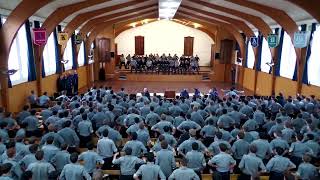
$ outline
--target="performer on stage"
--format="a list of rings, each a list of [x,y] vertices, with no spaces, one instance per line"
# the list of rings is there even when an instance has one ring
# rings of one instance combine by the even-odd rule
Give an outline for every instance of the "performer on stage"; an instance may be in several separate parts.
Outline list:
[[[126,58],[125,60],[123,53],[120,57],[120,64],[119,68],[120,70],[122,68],[122,64],[126,69]]]
[[[189,94],[187,90],[188,89],[183,89],[183,91],[181,91],[180,96],[181,97],[187,99],[189,98]]]

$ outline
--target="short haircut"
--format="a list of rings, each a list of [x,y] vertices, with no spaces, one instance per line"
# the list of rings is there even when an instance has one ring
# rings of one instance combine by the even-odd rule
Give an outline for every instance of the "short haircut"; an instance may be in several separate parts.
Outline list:
[[[126,155],[131,155],[132,153],[132,148],[128,147],[124,150]]]
[[[29,149],[30,153],[35,154],[37,152],[39,145],[37,144],[31,144],[33,145],[29,146]]]
[[[195,143],[192,143],[192,150],[198,150],[199,148],[199,144],[197,142],[193,142]]]
[[[132,140],[137,140],[137,133],[136,132],[132,132],[131,134]]]
[[[60,148],[62,149],[60,150],[67,150],[68,146],[66,143],[62,143],[64,144],[61,144]]]
[[[0,166],[0,170],[2,174],[6,174],[9,173],[13,165],[10,163],[5,163]]]
[[[220,151],[224,152],[227,151],[228,148],[226,144],[222,143],[220,143],[219,146]]]
[[[76,163],[78,160],[78,154],[76,153],[72,153],[70,156],[70,160],[72,163]]]
[[[245,135],[246,134],[242,131],[241,130],[238,134],[239,139],[244,139]]]
[[[187,166],[188,160],[186,158],[182,158],[180,162],[182,166]]]
[[[88,149],[89,150],[93,150],[94,148],[94,146],[92,142],[88,142],[86,145]]]
[[[148,163],[149,162],[153,162],[154,160],[154,153],[150,152],[149,151],[146,155]]]
[[[256,153],[257,152],[257,148],[256,145],[252,144],[253,145],[250,145],[249,149],[251,153]]]
[[[275,150],[276,151],[278,155],[282,155],[284,153],[284,149],[280,147],[276,147]]]
[[[44,156],[44,152],[41,150],[40,150],[36,152],[35,157],[38,161],[42,160]]]
[[[223,135],[222,132],[218,131],[216,134],[216,137],[219,139],[221,139]]]
[[[105,129],[102,133],[103,137],[108,137],[109,132],[108,129]]]
[[[49,136],[46,141],[47,144],[52,144],[54,140],[54,137],[53,136]]]
[[[161,141],[161,148],[163,149],[167,149],[168,148],[168,144],[166,140],[162,140],[164,141]]]

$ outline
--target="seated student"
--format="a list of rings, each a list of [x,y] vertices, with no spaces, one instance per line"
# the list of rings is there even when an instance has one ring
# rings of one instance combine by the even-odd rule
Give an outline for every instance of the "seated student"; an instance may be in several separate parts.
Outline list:
[[[181,167],[173,171],[173,172],[168,179],[169,180],[198,180],[200,179],[198,175],[191,169],[187,167],[188,160],[184,158],[183,158],[181,162]]]
[[[257,148],[255,145],[250,145],[250,152],[246,155],[243,156],[238,166],[242,173],[241,174],[239,178],[239,180],[249,180],[258,178],[260,173],[266,171],[266,168],[264,164],[260,158],[256,156]]]
[[[141,165],[137,171],[133,176],[135,180],[139,180],[139,177],[141,177],[141,180],[153,180],[157,179],[166,180],[166,176],[165,176],[160,168],[160,166],[154,164],[154,155],[152,152],[148,152],[150,153],[147,153],[147,159],[146,157],[147,163],[142,165]]]
[[[311,159],[311,156],[310,156],[306,154],[306,155],[303,156],[303,163],[300,164],[296,173],[296,177],[297,175],[298,179],[305,180],[317,180],[315,179],[319,178],[319,173],[318,175],[317,168],[315,166],[310,163]]]
[[[134,175],[136,171],[135,169],[136,165],[143,164],[144,164],[144,161],[141,159],[137,158],[137,157],[132,155],[132,150],[129,146],[128,148],[124,149],[125,155],[117,159],[117,157],[119,154],[120,153],[115,153],[113,157],[112,163],[116,165],[119,164],[120,166],[120,170],[121,174],[119,179],[122,180],[133,180],[133,175]]]
[[[175,158],[174,157],[174,153],[170,150],[168,148],[168,143],[164,140],[162,141],[161,142],[161,150],[156,153],[156,159],[155,164],[160,166],[160,167],[162,171],[166,177],[169,177],[173,170],[176,166]]]
[[[88,173],[92,175],[93,173],[97,168],[97,164],[104,164],[104,162],[101,156],[100,156],[93,150],[94,146],[90,141],[86,146],[88,149],[89,150],[82,153],[79,155],[79,159],[80,161],[83,160],[84,162],[84,168]]]
[[[296,168],[295,164],[291,162],[288,158],[282,156],[284,153],[284,149],[280,147],[276,147],[275,150],[276,155],[272,158],[269,161],[266,166],[267,171],[270,172],[269,180],[276,180],[283,179],[284,177],[284,172],[291,169]]]
[[[62,180],[77,180],[82,179],[87,180],[91,180],[91,176],[88,173],[84,168],[83,166],[77,163],[78,161],[78,154],[76,153],[72,153],[70,156],[70,164],[65,165],[60,175],[59,179]]]
[[[44,107],[48,107],[50,102],[50,98],[48,97],[47,92],[44,92],[42,96],[39,97],[39,106]]]
[[[55,171],[55,168],[49,163],[45,161],[43,161],[44,156],[44,152],[42,151],[37,151],[35,155],[35,157],[37,161],[33,163],[30,164],[27,169],[31,171],[33,175],[32,179],[35,180],[39,180],[48,179],[48,177],[49,173]]]
[[[199,147],[198,143],[195,143],[195,141],[192,145],[192,151],[189,151],[186,155],[185,157],[187,161],[187,167],[194,170],[201,180],[201,175],[202,171],[206,165],[206,161],[203,153],[199,151]]]

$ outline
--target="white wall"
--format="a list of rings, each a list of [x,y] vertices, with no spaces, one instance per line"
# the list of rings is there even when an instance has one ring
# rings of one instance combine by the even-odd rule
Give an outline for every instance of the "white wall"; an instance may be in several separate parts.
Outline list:
[[[173,55],[176,54],[180,57],[184,51],[184,37],[190,36],[194,37],[194,55],[198,55],[200,59],[200,66],[210,66],[211,50],[211,44],[214,44],[214,41],[205,33],[197,29],[185,26],[175,22],[167,20],[162,20],[143,25],[138,27],[127,30],[119,34],[115,39],[115,44],[117,42],[118,54],[122,54],[126,55],[129,54],[133,55],[135,51],[135,36],[144,36],[145,45],[144,46],[145,50],[145,54],[156,53],[160,55],[164,53]]]

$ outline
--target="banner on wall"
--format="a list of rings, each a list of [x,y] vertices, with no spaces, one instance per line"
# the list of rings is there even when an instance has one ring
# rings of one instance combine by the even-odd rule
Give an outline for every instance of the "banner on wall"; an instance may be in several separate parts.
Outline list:
[[[294,35],[294,47],[299,48],[305,48],[308,44],[307,45],[308,41],[308,33],[305,31],[298,31],[300,32],[296,32]]]
[[[58,33],[58,43],[61,45],[65,45],[67,43],[68,39],[68,34],[66,33],[60,32],[62,33]]]
[[[270,36],[269,34],[267,39],[268,41],[268,45],[270,48],[274,48],[278,46],[278,35],[276,34],[270,34]]]
[[[77,44],[81,44],[82,42],[82,36],[79,34],[78,33],[75,37],[75,43]]]
[[[253,48],[254,47],[255,48],[259,46],[258,37],[253,36],[251,37],[250,38],[250,42]]]
[[[34,44],[38,45],[39,46],[45,45],[46,43],[46,29],[44,28],[33,28],[33,32],[34,36],[33,35]]]

